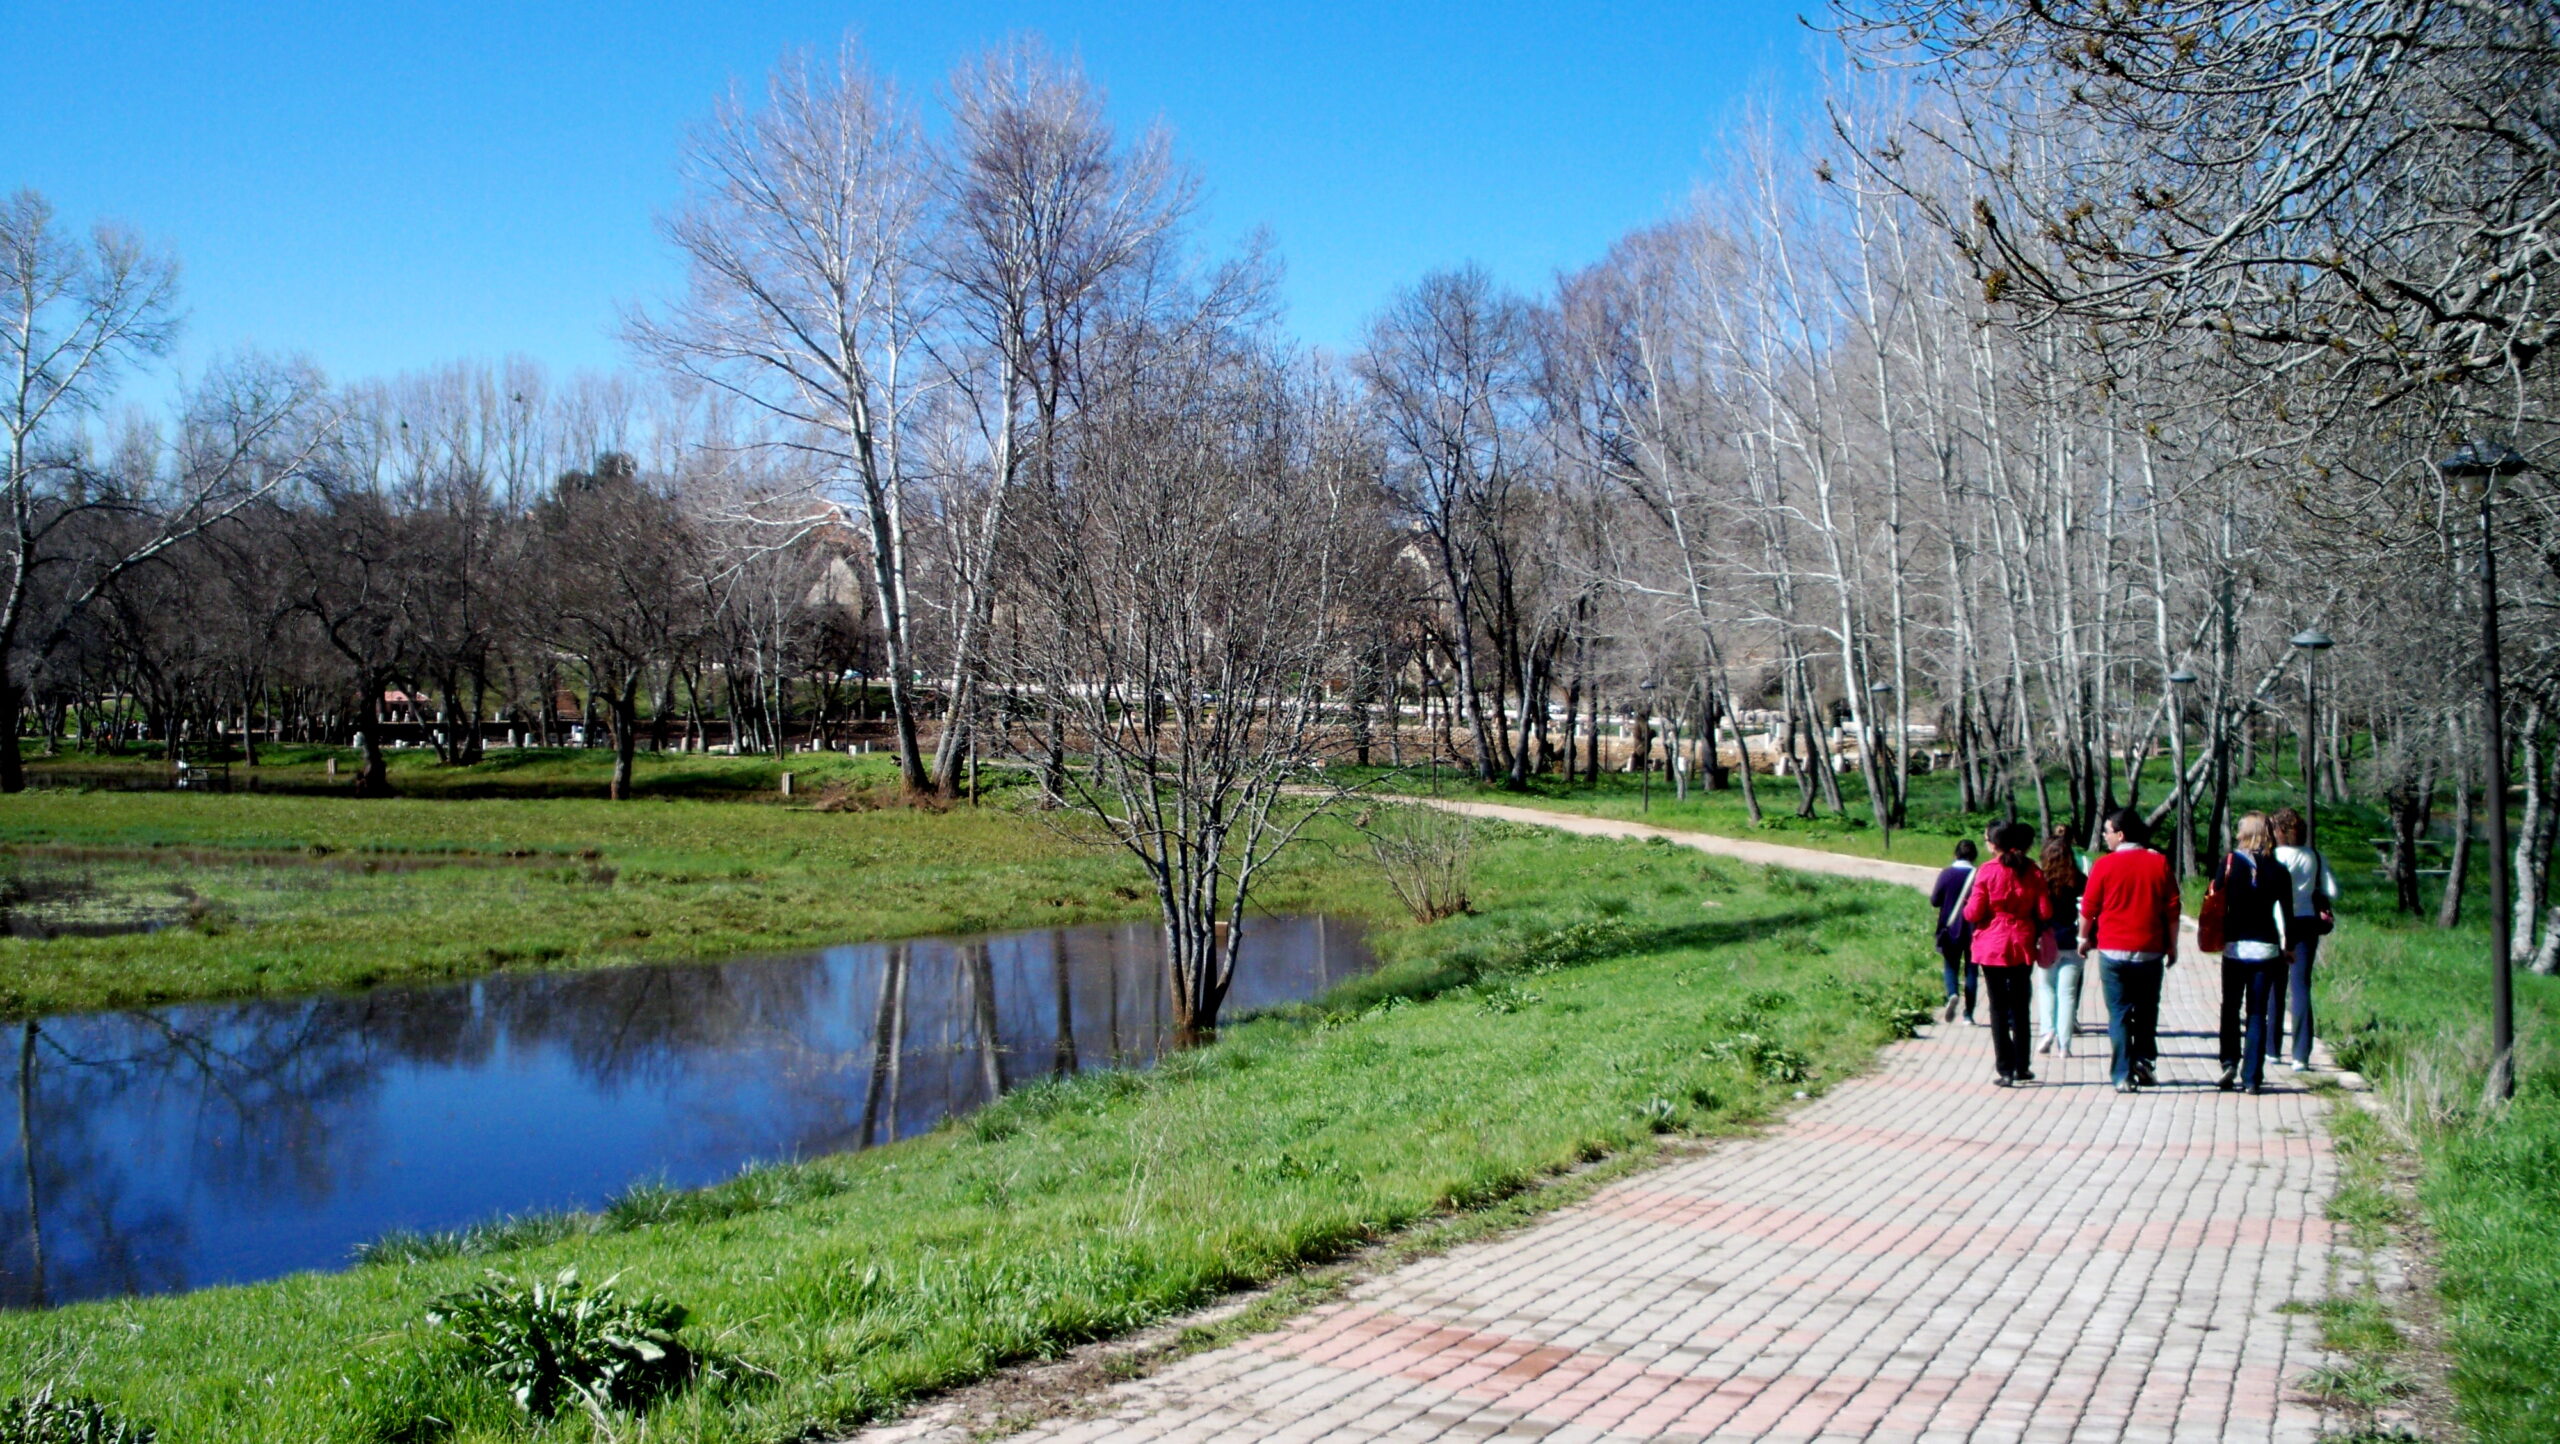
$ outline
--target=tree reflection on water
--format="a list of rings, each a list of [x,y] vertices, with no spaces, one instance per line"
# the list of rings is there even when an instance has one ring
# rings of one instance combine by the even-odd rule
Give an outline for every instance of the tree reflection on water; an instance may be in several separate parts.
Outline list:
[[[354,1245],[396,1228],[447,1229],[505,1213],[597,1205],[638,1179],[709,1183],[750,1162],[864,1148],[924,1131],[1033,1077],[1152,1062],[1171,1023],[1157,931],[1125,925],[835,948],[787,957],[488,978],[453,986],[48,1018],[19,1025],[13,1083],[17,1126],[1,1159],[0,1307],[38,1307],[80,1298],[168,1291],[343,1264]],[[1355,925],[1321,918],[1270,918],[1250,924],[1237,1000],[1246,1009],[1308,997],[1372,965]]]

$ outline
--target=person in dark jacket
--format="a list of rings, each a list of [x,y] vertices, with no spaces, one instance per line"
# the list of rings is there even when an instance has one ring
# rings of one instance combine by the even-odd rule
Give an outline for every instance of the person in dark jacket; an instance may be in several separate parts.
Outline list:
[[[1972,1022],[1976,1003],[1978,976],[1969,956],[1971,928],[1962,917],[1961,906],[1974,869],[1978,849],[1969,838],[1955,842],[1954,861],[1939,874],[1930,897],[1936,914],[1935,942],[1942,959],[1945,999],[1940,1019],[1951,1023],[1957,1015],[1960,994],[1964,1018]]]
[[[2220,1015],[2221,1089],[2261,1093],[2271,1020],[2269,1011],[2276,981],[2286,973],[2287,942],[2294,918],[2291,876],[2276,859],[2273,831],[2265,814],[2252,812],[2242,818],[2235,832],[2235,849],[2223,862],[2214,884],[2223,897],[2223,984]]]

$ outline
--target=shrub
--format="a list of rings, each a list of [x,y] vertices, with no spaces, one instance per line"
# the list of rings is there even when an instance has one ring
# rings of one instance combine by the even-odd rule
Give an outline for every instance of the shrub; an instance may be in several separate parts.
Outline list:
[[[1751,1032],[1741,1032],[1709,1044],[1700,1051],[1710,1060],[1738,1065],[1765,1081],[1776,1083],[1802,1083],[1811,1076],[1812,1064],[1807,1055],[1779,1041]]]
[[[1383,878],[1417,923],[1427,923],[1470,912],[1471,868],[1476,832],[1472,819],[1431,807],[1406,805],[1365,812],[1354,824],[1367,840]]]
[[[98,1401],[83,1397],[55,1399],[50,1383],[31,1395],[16,1397],[0,1404],[0,1444],[152,1444],[157,1430],[127,1421]]]
[[[502,1386],[525,1412],[547,1419],[572,1399],[600,1417],[607,1408],[643,1409],[658,1397],[690,1380],[696,1367],[693,1353],[675,1336],[686,1318],[682,1306],[653,1298],[622,1296],[611,1279],[591,1287],[580,1281],[573,1266],[552,1279],[524,1282],[495,1272],[478,1287],[434,1300],[427,1320],[454,1338],[468,1367]]]

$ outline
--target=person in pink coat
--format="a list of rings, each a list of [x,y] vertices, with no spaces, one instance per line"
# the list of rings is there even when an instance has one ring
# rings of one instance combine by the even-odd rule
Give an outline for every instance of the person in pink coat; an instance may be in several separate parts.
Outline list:
[[[2029,1026],[2033,972],[2039,935],[2052,919],[2052,905],[2043,872],[2026,854],[2037,838],[2034,827],[2017,822],[1998,829],[1993,836],[1998,857],[1981,867],[1965,904],[1965,919],[1974,926],[1970,952],[1989,995],[1998,1086],[2006,1087],[2035,1078],[2030,1066]]]

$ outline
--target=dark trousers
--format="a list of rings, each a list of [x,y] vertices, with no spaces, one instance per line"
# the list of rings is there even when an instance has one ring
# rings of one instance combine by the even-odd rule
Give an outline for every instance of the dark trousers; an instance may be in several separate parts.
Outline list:
[[[2308,1067],[2315,1031],[2312,994],[2312,980],[2320,939],[2315,936],[2306,936],[2291,943],[2288,973],[2293,1059],[2297,1063]],[[2272,1057],[2278,1050],[2277,1028],[2269,1029],[2269,1053]]]
[[[2031,966],[1994,966],[1981,969],[1984,988],[1988,992],[1997,1068],[2001,1077],[2020,1078],[2031,1072],[2029,1031],[2031,1007],[2032,971]]]
[[[2270,1006],[2277,978],[2287,969],[2283,960],[2245,961],[2225,957],[2222,964],[2222,991],[2220,1011],[2219,1057],[2226,1070],[2238,1064],[2242,1086],[2255,1087],[2263,1081],[2265,1059],[2272,1050]]]
[[[1961,992],[1965,1017],[1970,1020],[1975,1013],[1977,992],[1976,981],[1981,969],[1969,959],[1969,948],[1965,945],[1950,946],[1941,944],[1944,997],[1955,997]]]
[[[2101,956],[2099,964],[2101,987],[2108,1012],[2113,1082],[2131,1082],[2138,1068],[2147,1076],[2156,1066],[2158,1008],[2167,966],[2162,961],[2134,962]]]

